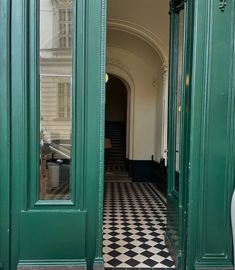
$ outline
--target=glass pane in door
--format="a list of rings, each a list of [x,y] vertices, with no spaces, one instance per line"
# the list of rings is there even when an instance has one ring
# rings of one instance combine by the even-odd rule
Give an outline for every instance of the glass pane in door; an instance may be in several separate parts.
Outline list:
[[[40,0],[40,194],[39,196],[40,200],[69,200],[71,197],[71,151],[72,147],[71,143],[72,131],[72,38],[73,40],[72,32],[73,19],[72,12],[72,1],[66,0],[55,1],[47,0]]]

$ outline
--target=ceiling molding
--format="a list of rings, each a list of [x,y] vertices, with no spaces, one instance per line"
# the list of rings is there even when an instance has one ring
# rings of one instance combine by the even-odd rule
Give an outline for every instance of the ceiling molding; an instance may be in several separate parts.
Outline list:
[[[129,33],[141,39],[145,42],[147,43],[156,51],[160,58],[163,64],[165,64],[168,62],[167,57],[165,53],[163,48],[164,48],[163,42],[155,35],[152,32],[145,28],[137,24],[132,23],[128,21],[114,19],[110,19],[109,21],[108,19],[108,30],[115,30]]]

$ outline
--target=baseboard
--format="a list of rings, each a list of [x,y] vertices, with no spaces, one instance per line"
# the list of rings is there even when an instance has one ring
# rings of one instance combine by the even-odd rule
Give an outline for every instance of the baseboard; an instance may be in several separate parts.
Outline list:
[[[86,270],[86,267],[82,266],[70,266],[72,265],[65,266],[59,265],[55,266],[49,265],[51,266],[39,266],[35,265],[31,266],[29,265],[25,265],[27,266],[19,266],[18,265],[17,270]]]
[[[96,258],[93,265],[93,270],[104,270],[104,262],[103,258]]]
[[[234,268],[232,267],[220,267],[222,268],[218,267],[213,267],[207,268],[209,267],[206,268],[196,267],[196,270],[234,270]]]
[[[234,268],[231,262],[220,261],[219,257],[216,262],[216,258],[214,261],[214,262],[209,261],[205,262],[206,261],[200,262],[196,262],[195,265],[195,269],[198,270],[234,270]]]
[[[87,265],[85,260],[71,260],[73,261],[67,260],[61,260],[57,261],[20,261],[17,266],[17,270],[87,270]]]
[[[135,182],[151,181],[152,177],[152,161],[146,160],[129,160],[129,171],[130,175]]]
[[[136,182],[153,182],[157,184],[160,190],[164,193],[166,193],[167,181],[167,169],[163,162],[160,163],[156,161],[152,160],[130,160],[128,161],[129,165],[129,176],[132,177],[133,181]]]

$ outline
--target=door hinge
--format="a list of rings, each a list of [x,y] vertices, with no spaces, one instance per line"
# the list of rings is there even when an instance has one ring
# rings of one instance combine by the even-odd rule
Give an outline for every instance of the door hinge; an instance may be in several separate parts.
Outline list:
[[[219,7],[222,12],[224,12],[227,5],[227,0],[220,0],[220,2]]]

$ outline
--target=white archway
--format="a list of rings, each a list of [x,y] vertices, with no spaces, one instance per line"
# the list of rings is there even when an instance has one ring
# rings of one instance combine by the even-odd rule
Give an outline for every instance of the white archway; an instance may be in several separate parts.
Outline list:
[[[129,160],[133,158],[133,152],[134,146],[133,148],[134,138],[134,109],[135,87],[134,82],[132,78],[129,73],[125,70],[122,64],[118,60],[114,61],[114,59],[107,59],[107,63],[106,68],[107,73],[111,74],[115,76],[121,80],[124,84],[127,90],[127,115],[126,128],[127,132],[126,141],[126,156]]]

